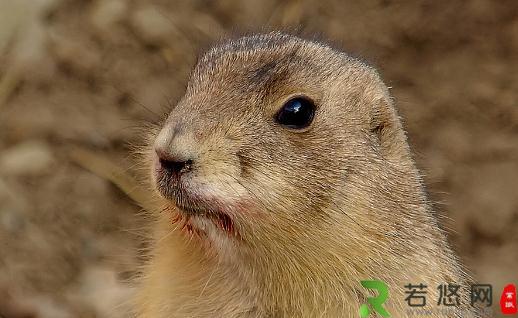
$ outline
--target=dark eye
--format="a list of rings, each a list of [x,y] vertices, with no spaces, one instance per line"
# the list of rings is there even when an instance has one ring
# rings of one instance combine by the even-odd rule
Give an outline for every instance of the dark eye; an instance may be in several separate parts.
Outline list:
[[[278,112],[275,118],[278,123],[289,128],[300,129],[308,127],[311,123],[314,117],[315,110],[315,106],[313,102],[309,99],[304,97],[297,97],[287,101],[283,106]]]

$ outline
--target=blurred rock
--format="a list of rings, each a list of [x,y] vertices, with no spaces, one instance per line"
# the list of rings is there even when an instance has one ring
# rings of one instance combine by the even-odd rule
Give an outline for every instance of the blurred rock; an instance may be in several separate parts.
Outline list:
[[[54,161],[53,156],[49,148],[45,143],[38,141],[29,141],[16,145],[6,150],[0,154],[0,170],[1,174],[19,176],[36,176],[48,173]]]
[[[488,244],[484,244],[477,247],[477,262],[473,262],[472,268],[476,275],[476,281],[484,283],[490,283],[497,286],[503,286],[510,282],[518,280],[518,275],[515,269],[516,267],[516,259],[518,259],[518,249],[516,243],[517,236],[510,234],[502,245]],[[498,267],[494,265],[498,263]]]
[[[154,6],[148,5],[136,9],[131,18],[131,23],[137,34],[145,43],[153,45],[161,45],[172,41],[176,36],[177,38],[179,32],[175,26],[171,17],[167,16],[168,13]]]
[[[160,119],[160,114],[164,114],[164,110],[171,106],[168,105],[169,97],[165,93],[169,84],[167,78],[161,78],[157,80],[151,80],[145,85],[138,88],[135,93],[135,98],[138,102],[131,111],[142,114],[141,116],[146,116],[154,120]]]
[[[53,46],[53,52],[58,63],[64,66],[74,73],[86,77],[91,77],[92,72],[95,74],[94,70],[99,69],[102,60],[96,45],[93,41],[83,40],[80,41],[67,35],[53,33],[51,34]]]
[[[491,162],[466,170],[462,173],[454,177],[454,190],[461,189],[467,187],[469,182],[469,187],[464,194],[452,198],[452,210],[456,215],[463,214],[460,219],[472,226],[484,236],[493,238],[502,236],[503,233],[507,233],[511,230],[514,218],[518,215],[518,202],[516,199],[516,184],[518,169],[518,165],[511,163],[496,163]],[[462,228],[462,232],[467,231]],[[502,200],[503,197],[508,199]]]
[[[211,16],[207,14],[199,13],[192,13],[192,23],[193,27],[200,31],[203,35],[211,39],[217,39],[225,35],[225,30],[221,24]]]
[[[76,316],[71,313],[69,309],[46,296],[39,295],[37,296],[29,297],[25,297],[23,304],[28,307],[33,309],[36,313],[34,317],[37,318],[72,318]]]
[[[451,160],[458,160],[463,158],[463,156],[469,155],[471,150],[471,142],[473,139],[473,132],[457,123],[449,123],[441,127],[432,137],[433,139],[433,147],[431,147],[431,151],[435,152],[439,151],[445,155]]]
[[[110,184],[105,180],[96,175],[89,172],[84,171],[75,178],[74,187],[74,191],[77,195],[86,199],[93,196],[100,198],[106,196],[110,188]]]
[[[94,308],[99,317],[108,317],[119,318],[128,317],[129,308],[126,308],[129,304],[127,300],[131,298],[132,292],[130,287],[119,282],[115,271],[109,268],[97,266],[92,266],[83,273],[77,290],[73,292],[71,296],[72,300],[78,300]]]
[[[508,26],[507,32],[508,44],[514,52],[518,52],[518,19],[516,19],[515,21]]]
[[[4,0],[0,2],[0,55],[8,44],[13,36],[17,34],[17,39],[23,39],[23,32],[25,27],[34,23],[40,23],[45,14],[46,14],[59,4],[60,0],[18,0],[14,1]]]
[[[0,208],[0,227],[12,235],[17,233],[23,229],[25,225],[25,220],[21,214],[21,213],[11,209],[4,209]]]
[[[17,196],[13,190],[9,188],[9,186],[5,182],[0,179],[0,228],[4,230],[2,233],[8,234],[10,235],[15,234],[20,231],[25,227],[26,223],[25,215],[23,215],[23,212],[26,207],[26,203],[21,196]]]
[[[123,0],[99,0],[94,3],[90,20],[93,26],[103,32],[109,32],[112,27],[117,23],[123,21],[127,13],[128,9],[127,1]]]
[[[41,63],[45,57],[46,53],[46,47],[47,39],[45,30],[40,21],[32,21],[25,26],[24,32],[24,36],[19,37],[14,47],[13,51],[14,63],[22,70],[28,72],[42,66]]]
[[[22,306],[18,304],[11,294],[6,290],[4,290],[3,286],[0,286],[0,317],[4,318],[38,318],[37,314],[33,308],[28,308],[28,306]]]
[[[14,193],[2,179],[0,179],[0,206],[5,206],[7,203],[8,202],[16,199],[16,197],[14,194]]]
[[[31,80],[48,81],[52,76],[54,72],[54,65],[48,55],[46,29],[43,23],[44,15],[49,12],[51,8],[58,4],[58,0],[45,0],[31,1],[27,0],[9,1],[0,1],[0,59],[6,55],[7,67],[0,75],[0,107],[8,100],[12,93],[19,85],[22,81],[30,76]]]

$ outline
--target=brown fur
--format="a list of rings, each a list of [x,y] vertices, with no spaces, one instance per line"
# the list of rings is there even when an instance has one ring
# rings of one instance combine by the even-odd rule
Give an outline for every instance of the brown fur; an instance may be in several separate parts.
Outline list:
[[[201,57],[191,76],[185,95],[172,111],[156,141],[157,145],[196,157],[192,178],[194,187],[202,187],[202,205],[216,205],[232,219],[232,231],[226,229],[218,218],[188,217],[178,212],[172,200],[162,198],[165,212],[159,215],[151,261],[146,267],[137,303],[137,316],[148,318],[171,317],[358,317],[358,308],[371,293],[360,286],[360,279],[381,279],[389,285],[391,295],[385,306],[393,317],[405,317],[404,284],[428,284],[428,302],[434,309],[437,296],[437,285],[449,282],[465,283],[465,275],[430,209],[401,124],[387,89],[373,68],[325,45],[274,32],[268,34],[245,37],[216,46]],[[318,107],[313,123],[304,131],[294,131],[281,127],[272,118],[288,97],[301,94],[311,97]],[[462,317],[460,311],[442,316],[438,314],[427,317]]]

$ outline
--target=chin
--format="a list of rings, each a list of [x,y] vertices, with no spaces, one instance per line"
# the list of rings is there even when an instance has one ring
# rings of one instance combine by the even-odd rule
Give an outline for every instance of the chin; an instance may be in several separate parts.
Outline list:
[[[242,240],[240,228],[238,224],[238,220],[249,215],[250,206],[249,201],[242,198],[230,198],[224,195],[220,195],[209,187],[205,186],[191,187],[193,185],[177,187],[173,190],[166,188],[161,188],[165,184],[159,182],[157,188],[160,195],[166,202],[167,209],[171,214],[172,226],[183,234],[191,238],[193,237],[212,242],[218,242],[222,240],[233,240],[238,241]]]

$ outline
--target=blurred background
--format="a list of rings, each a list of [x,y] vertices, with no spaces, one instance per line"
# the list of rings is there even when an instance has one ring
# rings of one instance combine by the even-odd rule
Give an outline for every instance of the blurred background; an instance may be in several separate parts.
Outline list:
[[[129,283],[141,261],[136,250],[143,245],[139,231],[146,222],[135,204],[110,183],[75,164],[68,155],[72,146],[81,146],[108,156],[121,167],[133,171],[137,165],[130,154],[130,145],[141,142],[141,133],[135,128],[156,120],[183,94],[188,74],[197,56],[215,40],[230,34],[263,29],[294,29],[306,34],[318,34],[347,51],[363,57],[377,67],[391,90],[407,128],[410,142],[441,221],[448,230],[453,245],[472,272],[477,282],[493,284],[493,302],[496,313],[503,285],[518,282],[518,128],[518,2],[513,0],[429,1],[323,1],[311,0],[289,1],[261,0],[248,1],[86,0],[0,0],[0,317],[124,317],[121,302],[129,298],[131,287]]]

